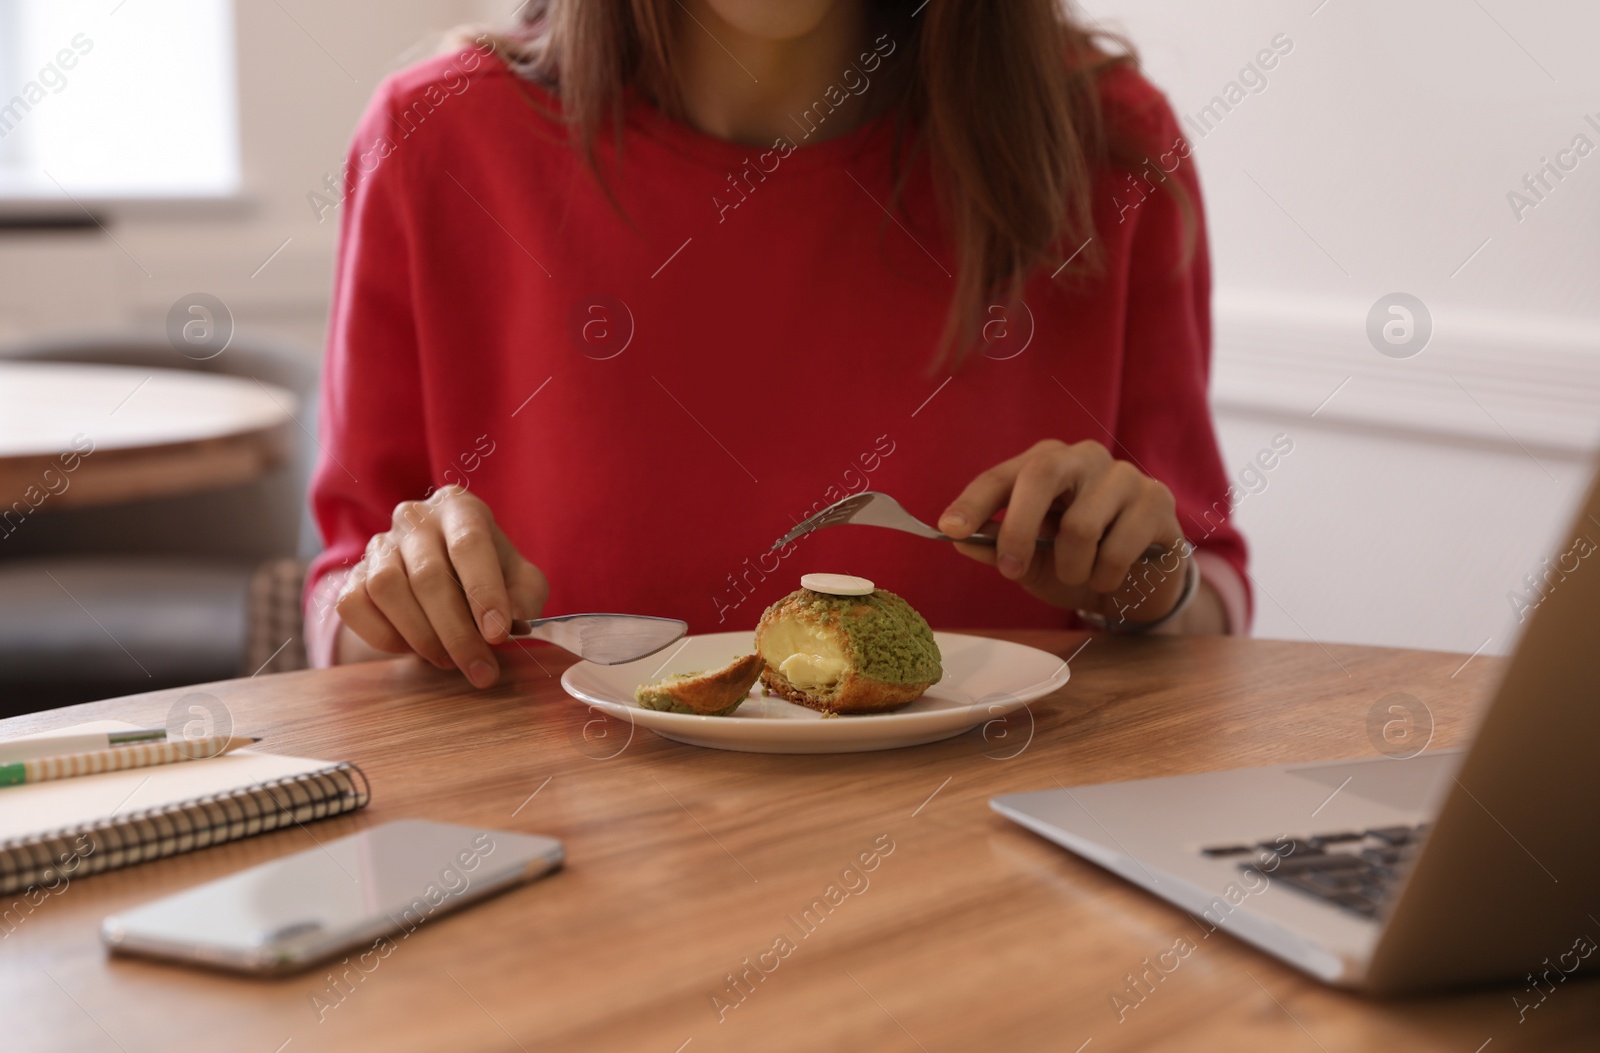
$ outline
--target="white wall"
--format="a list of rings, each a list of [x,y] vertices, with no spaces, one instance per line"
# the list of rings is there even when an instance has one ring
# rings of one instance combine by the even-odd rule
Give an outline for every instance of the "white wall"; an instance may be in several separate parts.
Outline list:
[[[1343,0],[1202,5],[1166,0],[1088,0],[1089,13],[1108,28],[1125,30],[1180,114],[1193,116],[1280,33],[1294,44],[1253,93],[1204,134],[1191,127],[1208,206],[1217,274],[1217,356],[1214,395],[1228,462],[1236,474],[1278,432],[1292,436],[1296,448],[1237,512],[1255,547],[1259,635],[1451,648],[1502,651],[1509,643],[1507,593],[1540,561],[1586,476],[1600,416],[1600,153],[1587,158],[1519,222],[1505,197],[1529,171],[1582,132],[1600,147],[1583,114],[1600,115],[1600,11],[1578,0],[1545,3]],[[98,233],[0,236],[0,339],[130,322],[157,328],[175,298],[210,291],[231,306],[240,331],[291,337],[315,355],[323,340],[336,222],[318,223],[305,198],[340,161],[350,130],[380,77],[429,49],[438,32],[466,21],[501,21],[514,5],[483,0],[280,0],[237,3],[246,202],[227,216],[130,218],[114,226],[116,238],[147,271]],[[1426,350],[1405,360],[1380,356],[1364,336],[1366,313],[1377,297],[1400,290],[1422,298],[1435,328]]]
[[[1377,643],[1503,653],[1515,640],[1508,593],[1551,551],[1590,472],[1600,426],[1600,74],[1592,49],[1600,34],[1600,9],[1577,0],[1530,5],[1442,0],[1182,4],[1167,0],[1087,0],[1091,17],[1136,42],[1147,74],[1165,90],[1195,145],[1214,244],[1217,352],[1213,396],[1228,462],[1236,474],[1277,433],[1292,436],[1296,448],[1236,510],[1254,548],[1258,636]],[[1418,296],[1433,318],[1432,340],[1411,358],[1380,355],[1366,335],[1367,313],[1377,299],[1395,291]],[[1516,210],[1506,198],[1526,176],[1580,134],[1595,148],[1538,203]],[[1285,54],[1221,120],[1205,120],[1203,110],[1278,35]]]
[[[219,215],[168,211],[123,217],[111,228],[126,254],[100,233],[0,235],[0,341],[75,328],[135,323],[159,329],[169,306],[183,294],[203,290],[221,298],[232,310],[240,335],[256,331],[294,340],[318,354],[324,337],[338,214],[320,223],[305,198],[341,163],[351,131],[381,77],[431,51],[441,32],[479,17],[483,4],[474,0],[342,0],[324,5],[303,0],[247,0],[235,4],[240,76],[239,98],[245,196],[238,206]],[[89,4],[84,27],[104,30],[96,39],[103,59],[116,43],[107,4]],[[115,14],[117,20],[141,18],[141,5],[130,3]],[[264,269],[261,265],[282,245],[282,250]]]

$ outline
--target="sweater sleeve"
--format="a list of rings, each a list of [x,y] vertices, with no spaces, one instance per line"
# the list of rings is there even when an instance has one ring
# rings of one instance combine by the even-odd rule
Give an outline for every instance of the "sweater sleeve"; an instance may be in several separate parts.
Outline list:
[[[1231,521],[1232,489],[1223,465],[1208,400],[1211,342],[1209,254],[1199,183],[1191,150],[1165,100],[1156,95],[1142,116],[1150,153],[1139,173],[1118,177],[1117,223],[1133,223],[1124,342],[1125,356],[1118,415],[1117,453],[1169,487],[1176,500],[1178,521],[1196,550],[1199,572],[1224,601],[1231,634],[1247,633],[1251,614],[1244,540]]]
[[[313,666],[331,665],[340,621],[333,607],[340,584],[373,535],[389,529],[395,504],[426,495],[430,478],[411,277],[413,248],[406,221],[407,192],[391,119],[394,89],[392,80],[380,87],[356,131],[344,169],[340,243],[336,261],[328,343],[324,360],[319,435],[322,450],[310,484],[310,504],[326,548],[310,566],[303,597],[307,648]]]

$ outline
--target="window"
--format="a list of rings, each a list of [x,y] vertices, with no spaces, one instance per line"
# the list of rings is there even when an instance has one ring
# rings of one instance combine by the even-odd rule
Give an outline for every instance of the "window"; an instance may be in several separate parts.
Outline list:
[[[230,197],[240,189],[233,10],[230,0],[0,0],[0,210],[36,209],[54,202],[106,202]]]

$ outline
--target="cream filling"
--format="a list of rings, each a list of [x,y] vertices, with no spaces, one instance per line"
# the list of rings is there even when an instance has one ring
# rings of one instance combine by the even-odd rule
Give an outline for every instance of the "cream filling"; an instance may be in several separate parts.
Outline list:
[[[762,657],[796,687],[808,691],[833,685],[839,681],[849,666],[848,656],[826,636],[796,623],[783,622],[769,627],[763,634]]]
[[[794,653],[777,666],[781,673],[796,687],[807,690],[834,685],[841,677],[848,663],[842,658],[814,654]]]

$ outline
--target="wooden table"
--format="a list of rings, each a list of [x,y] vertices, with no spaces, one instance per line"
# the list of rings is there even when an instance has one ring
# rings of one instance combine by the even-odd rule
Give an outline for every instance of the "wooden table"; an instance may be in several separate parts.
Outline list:
[[[74,363],[0,361],[0,508],[11,509],[16,501],[41,511],[126,501],[202,490],[246,482],[282,463],[289,454],[297,402],[291,391],[243,378],[212,373]]]
[[[1449,654],[1244,639],[1094,639],[1073,661],[1071,683],[1017,724],[916,749],[838,756],[770,756],[708,751],[602,724],[558,687],[565,654],[544,648],[511,659],[502,686],[483,692],[410,660],[224,682],[203,689],[230,706],[235,728],[267,736],[273,750],[357,761],[371,777],[374,803],[362,813],[71,883],[0,940],[0,1009],[6,1050],[212,1050],[305,1053],[314,1050],[621,1050],[696,1053],[719,1050],[1085,1050],[1435,1051],[1595,1050],[1600,1030],[1600,987],[1574,980],[1519,1024],[1509,988],[1382,1004],[1327,989],[1222,934],[1205,941],[1187,915],[994,815],[986,803],[996,793],[1256,764],[1372,755],[1365,717],[1374,700],[1400,690],[1426,701],[1437,719],[1434,746],[1461,744],[1500,661]],[[567,844],[568,867],[554,876],[426,925],[341,987],[324,970],[268,982],[107,956],[96,939],[105,914],[386,820],[415,816],[558,836]],[[4,721],[4,734],[105,717],[159,724],[182,691],[166,691]],[[1185,935],[1199,948],[1122,1022],[1110,999],[1141,964]],[[801,939],[788,920],[842,881],[841,871],[875,846],[886,853],[813,935]],[[712,998],[729,999],[727,977],[787,933],[798,947],[721,1019]],[[1039,632],[1000,634],[1070,656],[1083,637]]]

